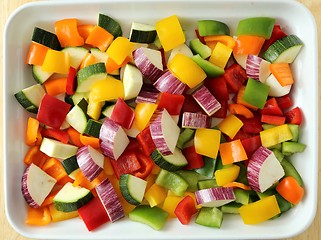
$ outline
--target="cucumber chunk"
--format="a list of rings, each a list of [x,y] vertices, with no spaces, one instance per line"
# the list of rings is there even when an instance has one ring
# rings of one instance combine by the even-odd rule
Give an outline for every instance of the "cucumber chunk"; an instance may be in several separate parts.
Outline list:
[[[157,165],[166,170],[171,171],[175,171],[182,168],[188,164],[188,163],[185,157],[180,149],[176,148],[175,147],[174,153],[170,155],[167,155],[165,156],[160,153],[158,149],[154,150],[151,154],[150,156]]]
[[[54,74],[51,72],[47,72],[42,70],[42,66],[38,66],[34,65],[32,67],[32,74],[36,82],[39,82],[37,83],[42,84],[52,76]]]
[[[98,81],[101,80],[105,79],[107,77],[106,66],[105,68],[105,63],[95,63],[97,64],[93,64],[81,69],[77,72],[77,78],[78,86],[76,92],[87,92],[91,90],[93,84]]]
[[[80,187],[75,187],[69,182],[64,185],[64,186],[57,194],[54,198],[53,201],[55,208],[59,211],[66,212],[70,212],[75,211],[90,201],[94,197],[90,190]]]
[[[229,203],[227,204],[222,206],[221,209],[222,213],[237,214],[239,214],[239,209],[242,205],[242,204],[234,202]]]
[[[38,112],[38,108],[45,93],[45,91],[43,87],[39,84],[35,84],[20,91],[14,95],[18,102],[28,111],[33,113],[37,113]]]
[[[101,130],[102,123],[93,119],[89,119],[86,125],[85,129],[83,133],[88,135],[91,136],[98,138],[99,138],[100,128]]]
[[[87,125],[88,118],[87,113],[87,109],[88,105],[87,101],[83,98],[81,101],[70,110],[66,117],[66,121],[75,129],[80,133],[84,133],[85,130]]]
[[[32,41],[39,43],[48,47],[55,50],[61,50],[61,46],[57,36],[55,34],[41,28],[35,26],[32,37]]]
[[[131,26],[130,36],[130,40],[131,42],[144,43],[148,43],[146,44],[152,43],[155,41],[157,34],[155,26],[141,23],[135,22],[133,22]]]
[[[303,43],[300,38],[295,35],[289,35],[280,39],[275,42],[264,52],[263,57],[268,61],[272,63],[292,63],[300,51],[303,45]]]
[[[62,52],[66,52],[69,54],[70,60],[70,66],[74,68],[74,69],[78,69],[82,61],[86,56],[89,51],[86,48],[82,47],[67,47],[63,49],[62,48]]]
[[[122,196],[124,197],[127,202],[134,205],[138,205],[142,202],[144,195],[146,189],[147,183],[146,181],[142,179],[129,174],[123,174],[120,176],[119,185]]]
[[[116,39],[118,36],[122,36],[122,30],[120,24],[112,18],[108,16],[101,13],[100,12],[98,19],[98,26],[102,27],[103,28],[113,35]]]

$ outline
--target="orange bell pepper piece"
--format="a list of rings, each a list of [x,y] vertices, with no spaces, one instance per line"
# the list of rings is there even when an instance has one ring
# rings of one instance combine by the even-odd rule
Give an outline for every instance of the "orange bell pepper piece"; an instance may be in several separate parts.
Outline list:
[[[248,159],[247,155],[239,138],[236,140],[229,142],[227,142],[220,144],[220,153],[223,165],[231,164],[237,162],[242,161]]]
[[[75,145],[76,146],[80,147],[85,146],[81,143],[80,138],[80,133],[78,131],[71,127],[70,126],[67,130],[67,132],[69,136],[71,143]]]
[[[238,36],[236,40],[235,45],[233,49],[233,53],[237,55],[240,54],[247,54],[258,55],[265,41],[264,37],[254,36],[241,35],[243,36]]]
[[[303,187],[301,187],[294,177],[290,176],[286,176],[288,177],[283,178],[276,188],[277,192],[285,199],[291,203],[297,205],[302,199],[304,195],[304,191],[305,192]]]
[[[84,40],[80,35],[77,27],[78,23],[77,19],[73,18],[71,19],[63,19],[55,22],[55,31],[59,41],[62,47],[73,46],[80,46],[84,45]]]
[[[93,64],[97,63],[97,60],[94,55],[88,52],[85,57],[82,61],[81,64],[79,68],[81,69]]]
[[[58,78],[54,79],[51,79],[45,82],[44,82],[43,86],[44,84],[47,94],[48,94],[52,96],[55,96],[66,92],[67,78]]]
[[[241,115],[245,117],[246,118],[253,118],[254,116],[253,112],[252,112],[245,106],[241,104],[237,104],[237,103],[235,104],[228,104],[228,108],[231,114],[237,115]]]
[[[29,166],[32,163],[36,165],[41,169],[47,159],[49,158],[47,155],[40,151],[40,147],[39,145],[35,145],[35,146],[30,147],[24,157],[24,163]]]
[[[57,180],[57,182],[66,176],[68,176],[65,170],[60,161],[55,158],[49,158],[44,164],[42,168],[42,170],[46,172],[47,174],[51,176]]]
[[[235,41],[232,36],[226,35],[215,35],[211,36],[204,36],[204,40],[206,44],[207,45],[211,48],[214,49],[215,45],[219,42],[223,44],[232,49],[233,49],[235,45]]]
[[[41,66],[42,65],[48,50],[50,49],[50,48],[44,45],[40,44],[36,42],[31,42],[26,60],[26,64],[35,65]]]
[[[80,36],[86,41],[86,40],[90,34],[94,27],[94,25],[88,24],[81,24],[83,25],[78,25],[77,28]]]
[[[107,49],[114,39],[114,36],[106,30],[98,25],[93,28],[86,40],[85,43],[93,46],[98,48],[102,51],[104,52]]]
[[[270,63],[270,68],[271,72],[275,77],[282,87],[283,86],[291,85],[295,82],[294,81],[291,69],[289,64],[287,63],[272,63],[271,65]]]
[[[50,212],[48,207],[33,208],[29,206],[27,206],[27,213],[26,224],[41,226],[49,224],[51,221],[51,217]]]
[[[36,143],[38,139],[38,133],[40,128],[40,124],[38,120],[32,117],[29,117],[28,120],[27,125],[26,136],[25,141],[28,146],[32,146],[36,145]]]
[[[94,148],[97,149],[101,148],[100,147],[100,142],[99,138],[88,136],[82,135],[81,133],[80,138],[80,142],[84,145],[89,145]]]

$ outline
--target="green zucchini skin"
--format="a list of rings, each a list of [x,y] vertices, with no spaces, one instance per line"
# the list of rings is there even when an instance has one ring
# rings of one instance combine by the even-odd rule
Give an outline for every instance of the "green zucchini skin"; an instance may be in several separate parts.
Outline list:
[[[98,19],[98,26],[102,27],[103,28],[113,35],[116,38],[120,36],[122,36],[122,29],[120,25],[117,21],[110,17],[104,14],[100,13]]]
[[[46,46],[52,49],[57,50],[61,50],[62,48],[59,41],[57,36],[55,34],[48,31],[44,29],[37,27],[35,27],[33,33],[32,37],[32,41],[33,41]]]

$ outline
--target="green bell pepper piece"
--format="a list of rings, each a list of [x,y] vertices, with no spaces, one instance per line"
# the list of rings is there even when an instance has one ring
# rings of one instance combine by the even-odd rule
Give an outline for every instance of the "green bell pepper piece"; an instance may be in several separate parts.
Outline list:
[[[266,39],[270,39],[274,26],[275,22],[275,18],[265,17],[255,17],[251,18],[247,18],[239,21],[236,31],[236,36],[245,35],[250,35],[262,37]]]
[[[255,80],[251,78],[249,78],[247,84],[245,88],[244,97],[243,95],[243,100],[252,105],[261,109],[263,109],[267,99],[269,93],[270,87],[267,85]]]

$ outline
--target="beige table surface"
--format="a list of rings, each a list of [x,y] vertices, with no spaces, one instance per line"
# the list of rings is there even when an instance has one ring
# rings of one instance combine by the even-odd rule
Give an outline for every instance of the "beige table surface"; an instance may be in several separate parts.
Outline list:
[[[1,157],[0,162],[0,228],[0,240],[23,240],[27,239],[15,232],[12,228],[7,221],[5,214],[4,208],[3,187],[3,180],[2,176],[3,170],[3,162]],[[10,14],[19,6],[33,0],[0,0],[0,28],[1,36],[3,36],[3,31],[5,23]],[[321,213],[320,209],[321,205],[319,203],[319,207],[314,221],[310,227],[306,231],[300,235],[292,238],[286,240],[321,240]],[[311,11],[315,18],[318,27],[319,49],[319,53],[321,52],[321,0],[298,0],[302,3]],[[3,66],[2,49],[3,39],[4,38],[0,37],[1,54],[0,63],[0,80],[1,78],[0,86],[2,89],[2,72]],[[321,186],[321,164],[319,164],[319,174],[318,185]],[[1,110],[0,127],[0,136],[2,136],[2,111]],[[319,54],[319,74],[321,77],[321,55]],[[3,141],[2,137],[0,139],[0,153],[2,153],[3,147],[2,141]],[[321,199],[321,191],[319,191],[318,198]],[[319,137],[321,132],[319,131]],[[319,86],[319,92],[320,90],[320,85]],[[1,101],[1,106],[2,104],[2,98]],[[1,88],[0,92],[2,92]]]

